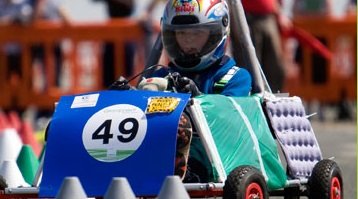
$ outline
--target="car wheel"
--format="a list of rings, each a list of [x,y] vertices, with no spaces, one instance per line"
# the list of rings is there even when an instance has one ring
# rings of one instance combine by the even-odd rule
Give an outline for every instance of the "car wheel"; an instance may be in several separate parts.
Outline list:
[[[317,163],[313,169],[312,174],[309,180],[309,198],[312,199],[343,199],[343,187],[342,174],[340,169],[336,162],[326,159]]]
[[[239,166],[230,172],[224,186],[223,191],[223,199],[268,199],[268,193],[265,180],[262,174],[259,170],[254,167],[250,166]]]

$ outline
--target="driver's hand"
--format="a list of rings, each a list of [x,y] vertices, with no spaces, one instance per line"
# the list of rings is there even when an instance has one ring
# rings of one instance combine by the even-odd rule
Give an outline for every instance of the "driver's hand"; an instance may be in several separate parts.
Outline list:
[[[193,80],[190,79],[186,77],[179,77],[177,80],[177,91],[183,93],[190,93],[192,97],[194,97],[202,94],[197,87]]]
[[[110,85],[108,89],[111,90],[135,90],[135,88],[130,85],[127,79],[122,76],[121,76],[111,85]]]

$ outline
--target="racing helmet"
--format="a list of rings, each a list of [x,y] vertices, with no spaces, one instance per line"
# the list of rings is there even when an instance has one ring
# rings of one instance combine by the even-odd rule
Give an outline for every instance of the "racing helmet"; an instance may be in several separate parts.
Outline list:
[[[161,23],[161,31],[164,50],[165,50],[168,56],[179,71],[190,72],[195,72],[203,70],[209,67],[219,59],[223,57],[225,53],[227,44],[227,40],[229,29],[229,12],[225,0],[169,0],[164,11]],[[183,52],[183,49],[180,48],[176,37],[176,32],[183,30],[183,29],[188,30],[206,29],[210,31],[208,39],[200,51],[190,55]]]

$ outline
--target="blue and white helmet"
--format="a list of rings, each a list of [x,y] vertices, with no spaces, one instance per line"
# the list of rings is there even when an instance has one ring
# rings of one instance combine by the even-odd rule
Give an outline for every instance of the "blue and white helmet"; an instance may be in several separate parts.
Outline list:
[[[167,54],[179,71],[194,72],[203,70],[209,67],[219,59],[223,57],[225,53],[228,34],[229,32],[229,12],[225,0],[169,0],[163,14],[161,26],[162,39],[164,48]],[[202,28],[206,28],[210,30],[209,39],[199,53],[194,56],[192,55],[185,55],[179,47],[174,32],[183,29],[191,29],[191,28],[195,29]]]

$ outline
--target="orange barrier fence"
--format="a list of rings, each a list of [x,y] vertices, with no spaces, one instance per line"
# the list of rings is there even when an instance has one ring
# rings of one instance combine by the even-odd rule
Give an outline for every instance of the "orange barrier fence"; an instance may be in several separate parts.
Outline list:
[[[103,85],[103,73],[102,56],[103,44],[107,42],[114,43],[114,77],[133,75],[142,70],[145,64],[145,52],[144,48],[145,40],[143,28],[139,22],[127,19],[117,19],[108,22],[64,25],[56,23],[42,22],[27,26],[8,26],[0,28],[0,108],[7,109],[26,109],[30,104],[42,109],[52,110],[55,102],[59,100],[59,96],[105,89]],[[287,78],[284,91],[299,96],[308,101],[317,100],[324,102],[337,102],[344,97],[356,100],[356,76],[357,72],[356,59],[356,46],[357,42],[356,25],[356,17],[350,17],[339,19],[319,17],[314,18],[302,17],[294,21],[296,26],[323,40],[333,55],[331,60],[326,60],[315,53],[309,48],[303,45],[302,62],[298,78],[294,79]],[[9,62],[6,58],[6,50],[4,46],[9,42],[18,44],[21,48],[20,64],[20,74],[12,74],[13,69],[9,68]],[[130,69],[125,66],[125,43],[132,40],[136,44],[134,68]],[[63,57],[60,73],[56,68],[56,57],[53,51],[60,42]],[[35,60],[33,54],[33,45],[42,44],[44,52],[44,60]]]
[[[94,91],[104,89],[102,78],[103,71],[102,62],[102,49],[105,42],[112,42],[114,46],[114,77],[125,76],[130,73],[135,74],[142,70],[145,64],[144,39],[144,32],[142,27],[139,22],[128,19],[117,19],[112,21],[96,23],[63,25],[63,24],[47,22],[38,22],[29,26],[4,26],[0,28],[0,44],[1,48],[0,55],[0,108],[7,109],[24,109],[31,105],[37,106],[38,108],[51,110],[55,102],[59,100],[60,96],[77,93]],[[9,66],[10,60],[6,58],[10,47],[5,45],[15,43],[21,47],[21,53],[19,58],[19,71],[12,73],[14,69]],[[134,42],[136,47],[134,57],[134,66],[129,73],[125,65],[125,43],[129,41]],[[63,59],[60,72],[56,68],[56,57],[54,51],[59,44],[61,46]],[[41,43],[44,54],[44,60],[34,59],[33,47]]]
[[[334,103],[340,100],[356,100],[357,88],[357,84],[356,80],[357,74],[357,64],[356,60],[357,50],[357,35],[356,16],[348,16],[344,18],[316,17],[300,17],[294,20],[295,26],[306,31],[320,40],[325,44],[332,54],[332,59],[327,59],[319,55],[306,45],[302,45],[302,52],[301,63],[299,69],[299,74],[297,79],[287,79],[285,87],[285,91],[293,95],[297,95],[307,101],[316,100],[329,103]]]

